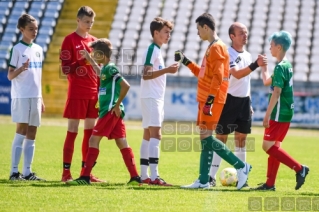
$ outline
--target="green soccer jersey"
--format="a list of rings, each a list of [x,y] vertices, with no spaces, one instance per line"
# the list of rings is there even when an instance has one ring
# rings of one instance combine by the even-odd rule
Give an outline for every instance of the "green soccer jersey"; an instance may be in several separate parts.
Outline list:
[[[280,96],[271,114],[271,115],[270,119],[279,122],[290,122],[293,116],[294,112],[293,86],[293,71],[292,66],[290,62],[286,60],[283,60],[275,66],[274,72],[272,76],[272,83],[270,89],[271,89],[269,97],[270,100],[273,90],[274,92],[274,87],[278,87],[282,89]]]
[[[117,68],[114,63],[109,63],[102,68],[101,73],[100,79],[99,98],[99,117],[101,118],[110,111],[112,110],[118,100],[120,94],[121,86],[120,88],[120,83],[123,79],[119,72]],[[125,114],[124,111],[124,106],[121,102],[120,107],[120,108],[122,112],[121,117],[123,118]]]

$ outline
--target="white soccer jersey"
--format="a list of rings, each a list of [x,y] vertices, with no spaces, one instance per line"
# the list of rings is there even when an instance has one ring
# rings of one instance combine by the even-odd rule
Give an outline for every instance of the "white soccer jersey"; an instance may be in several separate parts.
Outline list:
[[[149,98],[160,99],[164,100],[164,96],[166,84],[166,74],[164,74],[154,79],[149,80],[145,80],[141,79],[141,98]],[[160,48],[157,44],[153,43],[152,43],[148,48],[144,55],[142,59],[142,63],[146,66],[152,66],[154,72],[160,70],[164,68],[164,63]]]
[[[34,43],[28,44],[22,41],[13,46],[10,53],[9,66],[15,68],[20,68],[29,58],[29,65],[28,69],[22,72],[16,77],[12,80],[11,93],[11,98],[33,98],[42,97],[41,81],[42,75],[42,71],[43,51],[42,47]]]
[[[236,97],[245,97],[250,96],[250,85],[251,87],[250,81],[251,77],[248,75],[240,79],[236,79],[234,76],[230,75],[228,93]],[[250,65],[252,62],[251,54],[248,52],[244,50],[243,52],[238,52],[234,49],[231,47],[229,47],[228,50],[230,58],[230,69],[236,67],[237,71],[238,70],[242,69]]]

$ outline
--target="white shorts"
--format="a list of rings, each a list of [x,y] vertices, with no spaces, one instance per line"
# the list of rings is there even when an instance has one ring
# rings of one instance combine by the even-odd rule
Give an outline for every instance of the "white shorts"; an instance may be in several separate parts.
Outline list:
[[[162,123],[164,119],[164,100],[149,98],[143,98],[141,99],[142,119],[142,126],[143,128],[147,128],[151,126],[156,127],[161,127]]]
[[[40,126],[41,118],[42,98],[13,98],[11,104],[11,111],[12,121],[16,123],[26,123],[30,126],[36,126],[36,127]]]

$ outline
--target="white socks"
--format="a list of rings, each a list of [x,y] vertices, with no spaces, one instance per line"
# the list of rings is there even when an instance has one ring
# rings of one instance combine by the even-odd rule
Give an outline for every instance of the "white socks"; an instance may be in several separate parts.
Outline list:
[[[23,141],[25,137],[25,136],[16,133],[12,143],[12,151],[11,168],[10,175],[12,175],[12,173],[17,173],[18,171],[18,167],[22,152],[22,147]]]
[[[32,172],[31,168],[31,164],[33,160],[35,147],[35,140],[25,139],[23,144],[24,162],[22,174],[25,176],[27,176]]]
[[[222,158],[215,152],[213,152],[213,158],[211,166],[210,173],[209,175],[213,178],[216,179],[216,174],[218,170],[221,163]]]
[[[153,182],[159,175],[158,170],[158,164],[160,153],[159,148],[160,140],[155,138],[150,138],[149,147],[149,164],[151,173],[151,177],[150,177]]]
[[[215,152],[214,151],[213,156],[212,165],[210,171],[210,175],[211,177],[216,179],[216,174],[218,170],[221,163],[221,157]],[[235,149],[234,153],[238,158],[244,162],[246,162],[246,149],[245,147],[239,148],[241,147],[235,147]]]
[[[141,175],[141,179],[144,180],[148,178],[149,178],[148,172],[149,162],[149,141],[143,139],[142,142],[140,149],[140,161]]]
[[[234,153],[241,161],[246,162],[246,147],[241,147],[243,148],[237,147],[235,147],[235,151]]]

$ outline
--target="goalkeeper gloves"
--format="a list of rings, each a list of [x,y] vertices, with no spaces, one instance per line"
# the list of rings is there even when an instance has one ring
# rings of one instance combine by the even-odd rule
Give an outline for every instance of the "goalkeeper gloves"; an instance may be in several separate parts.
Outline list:
[[[213,95],[209,95],[205,104],[203,108],[203,113],[206,115],[212,116],[212,114],[211,110],[213,105],[214,99],[215,97]]]
[[[180,62],[186,66],[190,63],[192,62],[181,52],[183,51],[177,50],[176,52],[175,50],[175,54],[174,58],[175,62]]]

